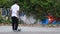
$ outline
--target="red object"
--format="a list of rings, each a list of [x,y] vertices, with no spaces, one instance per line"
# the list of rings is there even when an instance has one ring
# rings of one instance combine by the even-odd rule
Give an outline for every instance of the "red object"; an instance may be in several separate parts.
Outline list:
[[[49,23],[52,23],[53,22],[55,18],[52,16],[49,15],[47,16],[49,20]]]

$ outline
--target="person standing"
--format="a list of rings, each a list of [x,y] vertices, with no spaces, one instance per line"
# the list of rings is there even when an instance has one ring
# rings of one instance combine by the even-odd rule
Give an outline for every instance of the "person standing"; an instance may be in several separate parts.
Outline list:
[[[11,14],[12,24],[12,29],[13,31],[17,31],[18,30],[18,26],[19,18],[19,6],[17,0],[16,2],[15,0],[14,5],[12,5],[10,10]]]

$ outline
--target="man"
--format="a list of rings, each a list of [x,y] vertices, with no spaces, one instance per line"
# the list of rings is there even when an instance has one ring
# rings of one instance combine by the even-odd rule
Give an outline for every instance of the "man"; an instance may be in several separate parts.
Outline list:
[[[15,31],[19,31],[18,28],[18,23],[19,19],[18,21],[19,15],[19,4],[18,6],[17,1],[15,1],[15,4],[11,6],[11,10],[10,8],[11,13],[12,25],[12,30]]]

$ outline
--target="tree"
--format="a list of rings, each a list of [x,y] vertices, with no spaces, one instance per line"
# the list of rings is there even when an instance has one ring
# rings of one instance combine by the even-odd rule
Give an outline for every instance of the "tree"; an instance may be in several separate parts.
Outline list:
[[[44,18],[45,15],[47,15],[47,13],[51,13],[52,15],[56,17],[60,17],[60,0],[18,0],[18,2],[20,6],[21,9],[25,9],[24,10],[27,15],[32,14],[36,16],[36,18],[41,18],[39,19]],[[12,6],[14,2],[14,0],[0,0],[0,7],[3,7],[10,8],[11,4]]]

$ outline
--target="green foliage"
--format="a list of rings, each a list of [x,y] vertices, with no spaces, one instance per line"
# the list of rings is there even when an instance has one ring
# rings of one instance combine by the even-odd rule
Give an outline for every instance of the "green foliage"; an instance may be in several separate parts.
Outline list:
[[[0,23],[3,23],[4,21],[2,17],[0,15]]]
[[[21,9],[25,9],[24,10],[27,15],[31,15],[29,14],[33,15],[32,14],[36,16],[36,18],[44,18],[44,15],[48,14],[46,13],[51,13],[52,15],[56,17],[60,17],[60,0],[18,0],[18,2],[20,6]],[[0,0],[0,7],[11,7],[12,4],[13,6],[14,1],[15,0]]]

